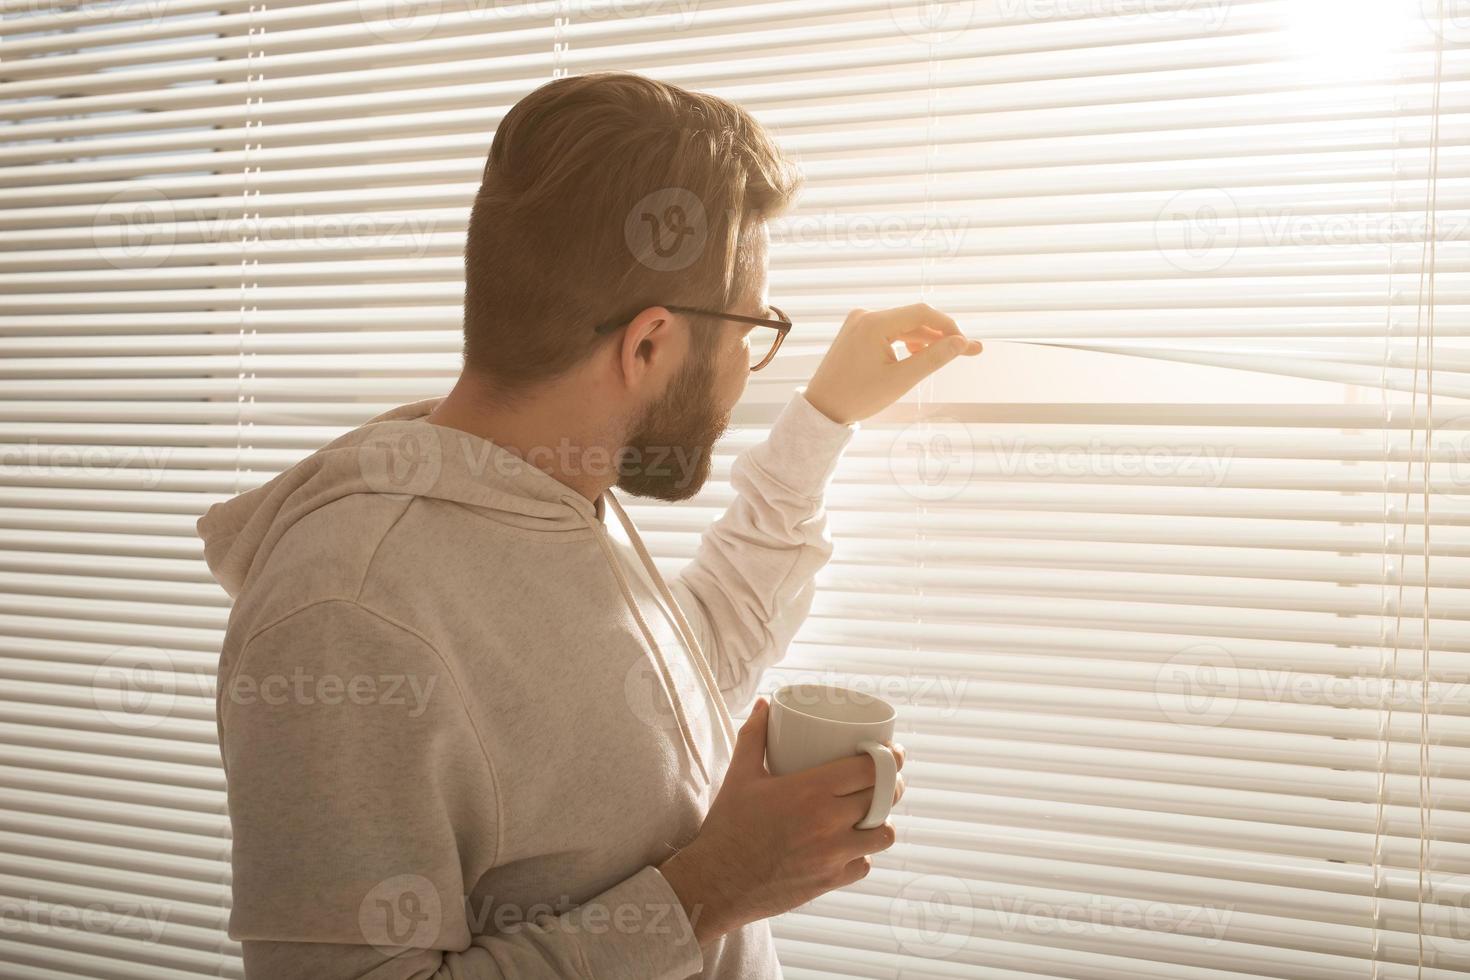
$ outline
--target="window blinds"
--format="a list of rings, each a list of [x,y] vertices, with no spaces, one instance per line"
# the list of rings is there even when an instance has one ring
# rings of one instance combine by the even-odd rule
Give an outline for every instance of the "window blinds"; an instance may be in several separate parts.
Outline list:
[[[622,67],[738,100],[774,129],[809,177],[799,208],[773,227],[770,294],[797,322],[779,357],[753,379],[706,492],[681,505],[629,504],[667,575],[692,554],[700,529],[729,502],[728,465],[811,372],[848,309],[929,300],[988,344],[862,427],[827,498],[836,548],[808,623],[768,683],[831,679],[898,700],[910,787],[897,818],[902,837],[868,878],[773,923],[787,977],[1450,978],[1470,969],[1470,505],[1466,249],[1470,19],[1454,0],[1235,0],[562,2],[131,0],[102,4],[0,0],[0,621],[0,974],[32,978],[241,976],[237,947],[226,938],[228,832],[213,724],[213,673],[228,604],[203,567],[192,523],[209,503],[255,485],[373,413],[446,390],[458,367],[463,229],[497,120],[520,96],[554,75]]]

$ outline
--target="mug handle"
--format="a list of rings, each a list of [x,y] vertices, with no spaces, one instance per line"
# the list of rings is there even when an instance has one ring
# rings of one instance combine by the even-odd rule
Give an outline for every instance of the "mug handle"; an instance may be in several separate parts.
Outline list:
[[[896,760],[891,750],[885,745],[876,741],[866,741],[859,744],[858,750],[868,753],[874,759],[877,775],[873,798],[868,815],[854,827],[863,830],[878,828],[885,822],[890,813],[896,788],[897,770]]]

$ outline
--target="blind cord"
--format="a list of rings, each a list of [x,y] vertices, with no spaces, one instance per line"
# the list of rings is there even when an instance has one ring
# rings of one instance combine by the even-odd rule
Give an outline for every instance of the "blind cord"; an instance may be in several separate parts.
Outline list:
[[[1417,894],[1417,933],[1418,943],[1417,976],[1422,978],[1424,963],[1424,904],[1432,814],[1432,789],[1429,746],[1430,638],[1430,532],[1432,445],[1434,429],[1433,404],[1434,380],[1434,340],[1437,228],[1437,190],[1444,41],[1443,0],[1436,0],[1435,65],[1432,89],[1431,129],[1429,143],[1429,168],[1425,210],[1425,244],[1421,254],[1420,285],[1418,309],[1427,336],[1425,381],[1426,409],[1422,490],[1425,530],[1422,543],[1423,579],[1422,591],[1421,670],[1418,776],[1419,836]],[[1416,380],[1418,364],[1418,335],[1421,331],[1416,327]]]

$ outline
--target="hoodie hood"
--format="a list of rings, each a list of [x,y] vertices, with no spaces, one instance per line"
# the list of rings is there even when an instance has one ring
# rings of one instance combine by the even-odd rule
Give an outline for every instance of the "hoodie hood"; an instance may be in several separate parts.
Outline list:
[[[606,503],[610,501],[651,581],[671,611],[681,639],[720,718],[727,751],[733,753],[734,725],[696,636],[625,512],[609,490],[593,501],[503,447],[481,437],[425,420],[443,398],[435,397],[395,407],[344,434],[260,486],[210,506],[196,524],[210,572],[233,599],[246,589],[282,535],[308,514],[343,497],[361,493],[407,495],[438,498],[483,511],[497,521],[540,533],[585,536],[590,531],[605,556],[611,575],[644,636],[648,652],[661,672],[686,746],[707,783],[713,777],[698,748],[671,673],[632,592],[621,559],[616,555],[605,524]]]
[[[233,599],[246,585],[258,558],[266,558],[275,540],[304,516],[344,496],[359,493],[396,493],[439,498],[490,511],[503,522],[534,531],[581,533],[604,519],[603,498],[594,503],[515,454],[487,440],[424,419],[443,399],[434,397],[394,408],[347,432],[262,485],[209,507],[196,524],[210,572]]]

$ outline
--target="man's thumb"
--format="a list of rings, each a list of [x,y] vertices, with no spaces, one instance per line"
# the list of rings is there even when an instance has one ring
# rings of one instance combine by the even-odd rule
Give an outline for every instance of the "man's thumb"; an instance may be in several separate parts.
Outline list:
[[[769,704],[765,697],[759,697],[754,703],[747,719],[738,732],[728,771],[752,774],[765,772],[765,758]]]

